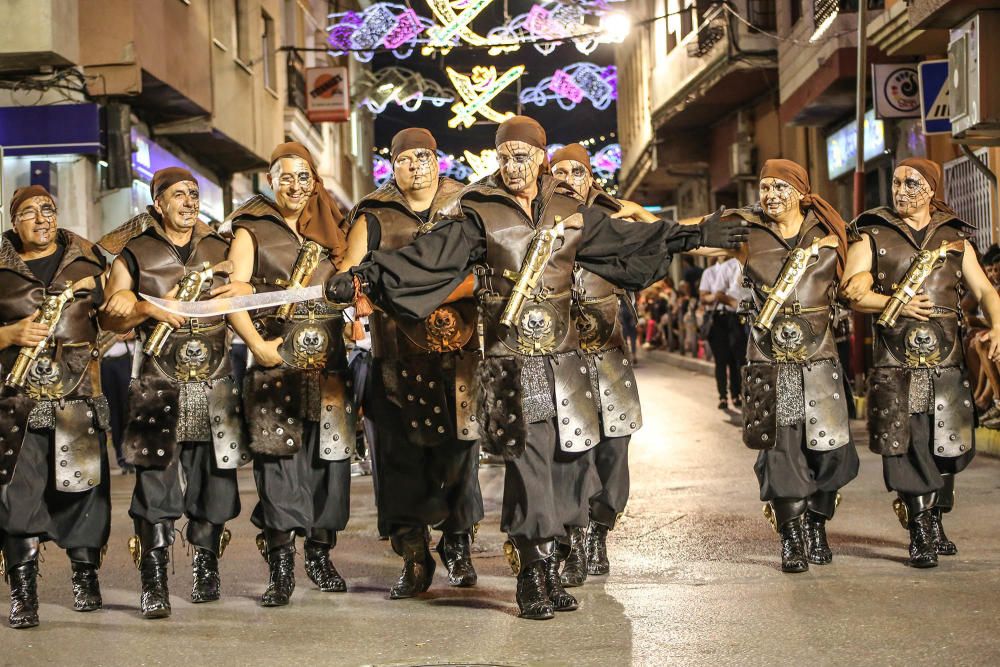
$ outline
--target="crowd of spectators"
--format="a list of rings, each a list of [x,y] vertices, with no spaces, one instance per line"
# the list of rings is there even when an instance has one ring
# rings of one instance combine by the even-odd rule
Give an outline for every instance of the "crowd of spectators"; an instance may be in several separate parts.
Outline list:
[[[1000,431],[1000,370],[994,362],[989,359],[988,344],[979,339],[981,334],[988,330],[989,326],[974,299],[968,296],[962,302],[967,325],[964,339],[965,353],[977,413],[980,426]],[[996,289],[1000,289],[1000,247],[993,245],[980,258],[987,276]]]

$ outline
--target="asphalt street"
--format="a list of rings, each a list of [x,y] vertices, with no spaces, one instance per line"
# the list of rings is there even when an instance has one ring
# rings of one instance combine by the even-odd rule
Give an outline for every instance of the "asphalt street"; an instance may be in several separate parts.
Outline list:
[[[401,565],[386,542],[377,540],[370,477],[353,478],[352,519],[334,552],[334,561],[349,583],[348,593],[323,594],[311,586],[298,559],[298,586],[291,607],[263,610],[255,602],[266,581],[266,567],[254,545],[255,532],[248,519],[255,495],[249,469],[241,473],[243,513],[231,526],[234,537],[222,561],[223,601],[205,605],[190,604],[190,557],[180,541],[174,546],[171,582],[173,617],[150,622],[138,616],[138,574],[126,551],[132,524],[126,515],[133,477],[113,478],[114,519],[110,550],[101,573],[106,608],[86,615],[72,612],[68,560],[57,548],[46,549],[39,582],[42,626],[23,632],[0,627],[0,664],[149,665],[417,665],[440,664],[539,665],[868,665],[986,665],[1000,662],[1000,462],[980,456],[958,480],[958,502],[945,527],[960,551],[930,571],[905,567],[907,535],[894,516],[877,457],[863,450],[860,478],[847,488],[830,532],[835,562],[794,576],[779,572],[777,538],[762,516],[753,470],[754,453],[743,447],[734,416],[716,409],[712,378],[645,358],[638,369],[646,424],[632,442],[633,489],[626,515],[609,538],[613,572],[574,590],[582,609],[546,622],[520,621],[513,599],[515,581],[502,554],[503,537],[498,530],[503,470],[493,466],[480,470],[487,512],[473,549],[480,585],[470,589],[450,589],[440,567],[432,590],[415,600],[389,601],[386,594]]]

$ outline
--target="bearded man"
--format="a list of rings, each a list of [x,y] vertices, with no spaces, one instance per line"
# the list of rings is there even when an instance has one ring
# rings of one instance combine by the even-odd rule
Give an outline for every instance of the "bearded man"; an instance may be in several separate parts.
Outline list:
[[[127,462],[137,467],[130,512],[136,531],[129,547],[141,577],[140,607],[144,618],[161,618],[171,615],[167,570],[175,523],[182,515],[188,517],[186,536],[193,549],[191,601],[197,603],[216,601],[221,595],[219,561],[231,536],[224,524],[239,515],[240,503],[236,474],[238,466],[249,462],[240,412],[239,388],[233,378],[228,352],[231,337],[222,316],[186,319],[158,308],[139,295],[195,300],[209,297],[209,289],[222,285],[228,242],[199,218],[201,192],[194,176],[185,169],[173,167],[155,172],[149,189],[154,204],[101,239],[100,246],[118,258],[113,263],[100,316],[103,328],[122,334],[134,329],[138,333],[123,448]]]
[[[377,310],[370,317],[374,366],[365,397],[365,414],[376,436],[372,447],[377,460],[373,470],[380,524],[387,526],[394,551],[404,559],[402,574],[390,591],[390,599],[408,598],[428,590],[436,566],[430,554],[428,525],[442,532],[436,549],[448,571],[449,584],[461,587],[474,585],[478,579],[470,557],[474,528],[483,517],[483,504],[478,479],[478,426],[474,420],[473,386],[480,353],[476,324],[476,303],[471,297],[471,277],[452,297],[423,320],[395,317]],[[440,177],[434,136],[423,128],[409,128],[396,134],[390,147],[394,178],[359,202],[350,215],[351,227],[346,268],[358,264],[369,251],[398,249],[412,242],[443,207],[450,203],[463,186],[450,178]]]
[[[329,557],[349,517],[351,459],[355,445],[355,414],[350,396],[342,313],[320,299],[286,306],[229,315],[231,325],[253,354],[253,365],[247,370],[245,400],[259,501],[250,520],[261,530],[257,544],[269,567],[269,584],[259,600],[263,607],[288,605],[294,588],[295,536],[304,536],[305,572],[322,592],[346,591],[346,584]],[[347,248],[341,213],[324,187],[310,152],[297,142],[278,145],[271,155],[268,180],[275,199],[257,195],[234,211],[225,226],[234,235],[229,255],[234,265],[233,284],[215,295],[245,294],[247,284],[258,293],[321,283],[334,273]]]
[[[725,246],[743,239],[742,225],[713,220],[700,226],[681,227],[670,221],[638,226],[610,219],[604,211],[580,205],[571,188],[547,174],[545,131],[531,118],[514,115],[499,126],[496,139],[500,171],[466,188],[433,228],[400,250],[372,252],[360,266],[327,282],[327,298],[343,303],[365,294],[393,315],[425,318],[446,300],[476,266],[481,278],[476,294],[483,320],[485,357],[480,373],[478,422],[488,449],[507,460],[501,527],[510,536],[504,550],[518,578],[516,597],[522,619],[550,619],[556,611],[573,611],[579,604],[562,586],[553,547],[589,496],[579,483],[577,459],[601,440],[598,413],[571,312],[572,273],[575,262],[624,288],[640,289],[662,276],[671,253],[704,244]],[[616,406],[612,409],[632,429],[635,416]],[[625,359],[620,372],[633,375]],[[633,215],[635,204],[618,214]]]
[[[0,364],[5,379],[0,399],[0,474],[0,573],[5,569],[11,593],[10,627],[29,628],[39,624],[37,589],[39,543],[51,541],[66,551],[71,563],[75,611],[87,612],[103,607],[98,575],[110,530],[110,484],[103,432],[110,427],[107,402],[101,392],[96,311],[103,298],[104,258],[90,241],[59,227],[55,199],[43,186],[34,185],[14,191],[10,206],[12,227],[0,240]]]
[[[859,312],[880,313],[874,328],[874,368],[869,376],[867,407],[871,449],[882,456],[885,486],[898,494],[892,506],[910,538],[908,565],[919,568],[936,567],[939,556],[956,555],[957,547],[944,533],[942,518],[955,504],[955,476],[967,467],[975,455],[973,405],[962,344],[964,321],[960,300],[966,291],[977,300],[989,321],[991,329],[978,335],[993,363],[1000,359],[1000,298],[984,272],[969,239],[973,227],[960,219],[941,197],[944,182],[939,164],[922,158],[909,158],[896,165],[892,181],[892,206],[867,210],[851,224],[856,242],[851,245],[845,274],[851,277],[844,291]]]

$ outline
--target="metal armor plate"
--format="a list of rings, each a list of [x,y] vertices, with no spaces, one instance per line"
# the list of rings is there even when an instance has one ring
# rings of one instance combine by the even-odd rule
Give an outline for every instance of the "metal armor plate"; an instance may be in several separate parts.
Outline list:
[[[560,449],[569,452],[583,452],[595,446],[601,441],[601,429],[599,417],[595,409],[589,374],[585,361],[574,353],[551,359],[554,381],[554,391],[556,403],[556,414]]]
[[[396,362],[382,362],[383,377],[395,374],[394,384],[386,383],[388,398],[399,407],[402,422],[407,429],[410,442],[423,447],[432,447],[454,437],[453,422],[450,413],[440,358],[432,355],[423,355]]]
[[[637,385],[631,364],[621,349],[616,349],[595,355],[598,375],[603,432],[606,437],[619,437],[632,434],[642,426],[642,417]]]
[[[302,394],[300,388],[301,374],[282,367],[268,368],[253,366],[246,372],[244,400],[248,428],[250,432],[250,447],[254,452],[272,456],[289,456],[300,451],[303,435],[303,424],[300,418]]]
[[[931,374],[934,391],[934,421],[933,428],[934,438],[933,451],[935,455],[943,457],[953,457],[962,455],[971,450],[974,442],[972,397],[969,382],[964,376],[964,370],[959,367],[940,368]]]
[[[208,392],[208,412],[216,464],[219,469],[235,469],[250,462],[251,458],[244,427],[240,390],[232,378],[227,377],[215,381]]]
[[[742,377],[743,399],[743,415],[744,419],[743,434],[744,443],[748,448],[756,450],[765,450],[774,448],[777,429],[776,401],[778,374],[778,365],[769,363],[747,364],[743,369]]]
[[[56,489],[65,492],[83,492],[95,487],[101,482],[101,461],[102,451],[93,408],[85,401],[71,401],[62,406],[55,405],[55,441],[54,472]]]
[[[903,320],[899,326],[883,332],[881,336],[889,352],[899,363],[912,368],[923,368],[936,366],[949,358],[956,343],[956,339],[946,333],[940,321],[932,320],[924,322]]]
[[[848,410],[844,388],[842,370],[838,362],[832,363],[818,363],[802,366],[804,398],[806,407],[805,432],[807,448],[817,451],[830,451],[848,444],[850,439]]]
[[[319,422],[319,458],[328,461],[339,461],[348,459],[353,455],[356,442],[356,416],[352,402],[343,379],[339,374],[324,374],[320,377],[322,401],[322,413]]]
[[[223,335],[203,335],[185,336],[174,333],[168,339],[161,353],[151,359],[158,370],[167,376],[182,382],[204,381],[214,376],[225,361],[227,352],[225,332]]]
[[[617,307],[618,297],[616,293],[598,300],[577,302],[575,321],[581,347],[584,351],[592,353],[598,352],[606,347],[614,334],[617,318]],[[614,315],[609,314],[609,301],[614,303]]]
[[[477,315],[475,302],[470,300],[441,305],[426,318],[415,321],[398,318],[395,321],[397,327],[416,347],[434,352],[447,352],[460,350],[465,347],[476,333],[476,319]]]
[[[455,371],[455,421],[458,440],[477,440],[480,436],[479,423],[477,417],[477,403],[478,399],[477,384],[477,371],[481,358],[478,352],[459,352],[454,355]]]
[[[910,388],[910,374],[906,369],[897,367],[880,367],[872,370],[868,382],[867,406],[869,434],[869,448],[874,452],[883,456],[901,455],[908,451],[910,442],[909,398]]]
[[[54,349],[50,349],[38,356],[27,373],[25,391],[27,395],[37,400],[56,400],[71,395],[81,383],[93,357],[90,343],[79,345],[64,345]]]
[[[764,334],[753,328],[754,342],[765,356],[779,362],[803,362],[810,358],[817,350],[821,342],[821,338],[817,336],[813,326],[806,318],[800,316],[783,314],[776,317],[770,329]]]
[[[295,368],[306,370],[316,370],[323,369],[326,365],[327,354],[333,342],[331,338],[331,330],[326,320],[303,320],[292,325],[284,335],[284,341],[279,349],[279,353],[287,364]]]

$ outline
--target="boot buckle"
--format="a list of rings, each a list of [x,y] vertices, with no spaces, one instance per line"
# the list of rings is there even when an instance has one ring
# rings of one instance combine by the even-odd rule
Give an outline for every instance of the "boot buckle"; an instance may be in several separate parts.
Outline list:
[[[779,532],[776,518],[773,510],[770,503],[764,503],[762,510],[763,515],[769,523],[773,529],[775,533]]]
[[[222,557],[225,551],[231,540],[231,532],[228,528],[224,528],[220,536],[218,547],[218,558]]]
[[[515,577],[520,574],[522,567],[520,556],[518,550],[511,540],[506,540],[503,545],[503,551]]]
[[[139,570],[142,553],[142,549],[140,537],[137,535],[132,535],[128,541],[128,550],[137,569]]]
[[[905,502],[901,498],[897,497],[892,504],[893,509],[902,527],[905,529],[909,529],[909,512]]]

